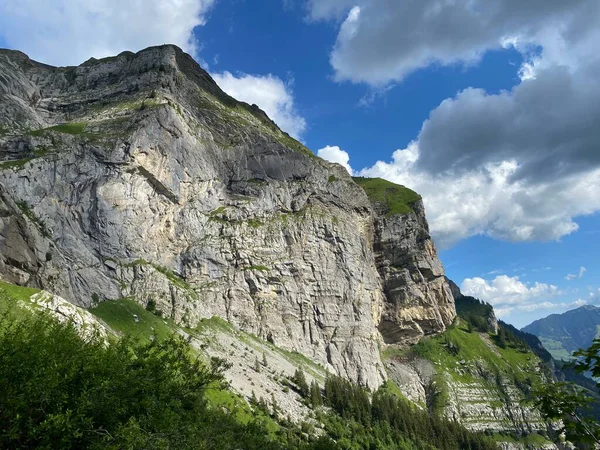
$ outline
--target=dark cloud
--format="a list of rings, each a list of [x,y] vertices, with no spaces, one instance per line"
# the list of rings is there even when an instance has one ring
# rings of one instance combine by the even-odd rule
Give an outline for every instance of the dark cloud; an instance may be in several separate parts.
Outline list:
[[[418,166],[432,173],[471,170],[490,162],[514,159],[521,165],[514,176],[531,180],[559,178],[600,166],[600,77],[597,76],[600,64],[594,63],[585,67],[580,67],[572,74],[567,67],[553,66],[540,71],[534,79],[524,81],[511,91],[493,95],[488,95],[480,89],[467,89],[452,99],[446,100],[430,114],[419,135],[420,158]]]
[[[321,0],[309,2],[313,18],[337,17],[341,11],[347,11],[354,6],[341,27],[331,57],[331,62],[338,79],[379,85],[400,79],[414,70],[426,67],[434,63],[447,64],[476,61],[486,50],[502,47],[504,39],[518,37],[524,42],[534,42],[537,36],[549,27],[562,27],[576,20],[580,22],[588,17],[582,11],[597,0],[451,0],[369,0],[356,0],[352,2],[341,0]],[[574,26],[567,31],[575,33],[579,28]]]

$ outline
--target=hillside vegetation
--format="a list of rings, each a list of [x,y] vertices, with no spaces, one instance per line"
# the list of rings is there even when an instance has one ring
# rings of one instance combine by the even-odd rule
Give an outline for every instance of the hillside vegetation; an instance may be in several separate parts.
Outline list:
[[[339,377],[329,376],[322,387],[314,383],[307,387],[301,368],[288,383],[297,393],[298,399],[312,409],[314,419],[297,425],[288,421],[279,406],[263,400],[247,403],[228,390],[222,374],[227,362],[200,354],[182,337],[175,334],[177,327],[128,301],[101,304],[94,312],[117,328],[104,339],[99,333],[83,340],[72,322],[60,323],[44,311],[37,313],[27,307],[28,296],[38,291],[3,283],[0,292],[0,428],[6,431],[0,435],[0,448],[29,448],[232,449],[424,449],[495,449],[493,440],[467,431],[461,426],[418,410],[398,394],[397,388],[389,383],[373,394]],[[223,399],[237,402],[244,415],[233,408],[223,407]],[[122,318],[134,315],[138,318],[133,327]]]
[[[407,214],[413,212],[412,204],[421,199],[420,195],[406,187],[402,186],[380,178],[375,178],[353,177],[353,180],[364,189],[370,200],[384,209],[387,216],[391,216],[397,214]]]

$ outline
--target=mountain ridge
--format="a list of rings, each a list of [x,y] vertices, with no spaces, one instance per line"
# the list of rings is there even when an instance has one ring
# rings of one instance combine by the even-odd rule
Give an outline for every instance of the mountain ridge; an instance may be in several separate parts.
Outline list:
[[[367,195],[341,166],[322,160],[278,128],[259,108],[229,98],[193,59],[174,46],[160,46],[67,68],[56,68],[32,62],[21,54],[0,52],[0,210],[0,274],[9,281],[44,288],[81,306],[127,297],[147,306],[151,301],[162,314],[190,327],[202,319],[217,316],[278,345],[305,354],[345,377],[376,388],[387,378],[377,348],[388,343],[415,343],[424,336],[443,331],[455,317],[454,304],[428,228],[420,199],[400,214],[379,215]]]
[[[567,360],[571,358],[572,352],[582,348],[587,348],[591,345],[594,338],[600,336],[600,307],[592,305],[583,305],[581,307],[558,314],[552,314],[544,318],[537,320],[522,328],[522,330],[538,336],[544,345],[553,355],[555,359],[560,360],[560,359]]]

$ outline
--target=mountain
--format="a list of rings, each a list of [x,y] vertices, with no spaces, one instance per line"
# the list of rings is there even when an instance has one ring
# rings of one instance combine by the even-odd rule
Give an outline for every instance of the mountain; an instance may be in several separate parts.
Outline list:
[[[568,311],[562,314],[553,314],[545,318],[537,320],[523,328],[522,330],[537,336],[545,347],[552,355],[556,360],[568,360],[571,356],[572,352],[582,348],[588,348],[592,343],[593,339],[600,336],[600,308],[590,305],[586,305],[579,308]]]
[[[271,398],[295,423],[312,422],[315,414],[292,381],[301,369],[309,382],[324,388],[334,374],[353,383],[339,388],[356,393],[357,386],[389,391],[414,403],[409,409],[425,430],[430,424],[426,417],[445,417],[473,432],[493,434],[497,439],[546,448],[553,429],[541,419],[540,413],[524,403],[534,387],[553,379],[544,363],[521,338],[497,321],[490,305],[463,296],[446,277],[430,235],[421,196],[409,189],[380,179],[351,178],[342,166],[324,161],[282,131],[256,106],[240,102],[225,94],[191,57],[171,44],[99,60],[92,59],[77,67],[53,67],[33,61],[20,52],[0,49],[0,280],[0,305],[15,292],[21,309],[47,308],[59,316],[73,305],[83,324],[99,322],[109,335],[126,335],[149,340],[175,334],[186,336],[193,351],[205,357],[220,357],[230,361],[225,374],[233,393],[213,400],[227,410],[244,412],[258,398]]]
[[[387,378],[378,351],[380,344],[415,343],[424,336],[441,332],[455,319],[454,303],[426,223],[422,201],[416,193],[382,180],[353,180],[341,166],[325,162],[279,129],[257,106],[239,102],[224,93],[194,60],[175,46],[168,45],[100,60],[91,59],[80,66],[56,68],[37,63],[18,51],[0,52],[0,274],[8,281],[48,290],[84,308],[109,300],[130,298],[145,306],[149,304],[179,324],[194,327],[204,318],[216,316],[281,347],[310,357],[335,373],[375,388]]]

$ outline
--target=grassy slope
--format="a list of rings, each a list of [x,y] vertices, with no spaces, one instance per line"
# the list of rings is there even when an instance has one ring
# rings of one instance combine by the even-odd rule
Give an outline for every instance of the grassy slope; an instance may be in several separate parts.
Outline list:
[[[6,314],[10,314],[18,318],[30,314],[29,310],[19,306],[17,302],[23,302],[22,305],[31,303],[29,301],[31,296],[41,291],[40,290],[32,288],[23,287],[0,281],[0,327],[1,325],[3,316]]]
[[[412,352],[434,363],[437,374],[434,378],[439,394],[431,406],[434,411],[442,412],[449,396],[445,373],[449,375],[453,382],[463,384],[477,384],[487,391],[498,393],[498,400],[491,403],[497,407],[501,406],[504,395],[499,387],[492,382],[485,380],[478,372],[481,367],[494,375],[491,379],[500,378],[524,387],[540,385],[541,377],[536,371],[540,361],[538,357],[529,351],[523,351],[509,346],[501,348],[495,344],[495,337],[491,334],[469,331],[465,320],[458,319],[458,323],[450,327],[445,333],[422,341],[406,353]],[[505,434],[500,434],[493,437],[499,442],[516,442],[537,448],[541,445],[550,442],[544,437],[535,433],[528,436],[518,438]],[[458,350],[450,351],[449,346],[455,346]]]
[[[163,339],[175,333],[183,331],[194,336],[194,330],[187,329],[183,330],[175,324],[172,320],[159,317],[145,309],[134,301],[129,299],[102,302],[97,307],[90,309],[90,312],[102,320],[112,329],[124,335],[143,340],[148,340],[153,334],[159,339]],[[237,419],[244,424],[254,420],[258,420],[264,423],[270,432],[275,433],[279,428],[278,424],[272,419],[261,411],[253,410],[243,398],[230,390],[212,389],[206,391],[206,396],[211,404],[225,408],[230,411],[235,413]],[[231,330],[231,325],[222,319],[214,317],[202,321],[198,328],[208,327],[226,332]],[[137,323],[134,318],[135,314],[138,318]]]
[[[396,214],[407,214],[414,212],[411,206],[411,204],[421,199],[419,195],[413,191],[403,186],[395,184],[386,180],[379,178],[375,178],[353,177],[354,181],[364,189],[371,202],[375,203],[384,207],[386,211],[386,215],[389,216]]]
[[[93,314],[104,321],[110,328],[122,334],[143,340],[147,340],[154,334],[160,339],[166,338],[176,332],[176,326],[168,319],[164,319],[153,314],[145,309],[133,300],[125,299],[112,301],[102,302],[96,307],[88,310]],[[139,321],[134,320],[134,315],[137,315]]]
[[[537,357],[531,352],[524,352],[514,348],[508,347],[504,349],[496,346],[492,349],[477,332],[469,332],[464,321],[460,321],[458,325],[451,326],[445,333],[422,341],[412,349],[415,353],[439,365],[440,369],[450,374],[455,381],[462,382],[473,382],[475,379],[468,370],[459,370],[463,365],[461,361],[465,362],[464,366],[468,369],[477,361],[481,361],[492,372],[525,382],[529,380],[534,384],[539,377],[532,375],[533,369],[539,361]],[[452,354],[449,350],[449,342],[458,348],[457,354]]]

